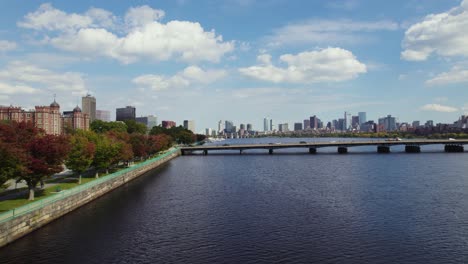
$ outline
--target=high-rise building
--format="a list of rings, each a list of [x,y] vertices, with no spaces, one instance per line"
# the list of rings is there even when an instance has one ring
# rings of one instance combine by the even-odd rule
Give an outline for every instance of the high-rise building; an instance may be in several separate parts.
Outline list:
[[[270,131],[273,131],[274,130],[273,119],[270,119]]]
[[[157,126],[157,118],[156,116],[148,115],[150,116],[141,117],[137,117],[135,120],[136,122],[141,123],[146,125],[148,129],[152,129],[155,126]]]
[[[304,123],[303,129],[305,130],[310,129],[310,119],[306,119],[302,122]]]
[[[117,108],[116,111],[116,121],[135,120],[136,118],[136,108],[132,106],[127,106],[124,108]]]
[[[413,121],[412,124],[413,129],[414,128],[418,128],[420,125],[420,121]]]
[[[366,112],[358,112],[358,115],[360,124],[363,124],[367,122]]]
[[[434,123],[433,120],[427,120],[425,124],[425,127],[430,128],[434,127]]]
[[[176,126],[176,122],[172,121],[164,120],[161,125],[164,128],[169,129]]]
[[[264,121],[264,132],[270,131],[270,127],[269,122],[270,122],[269,118],[267,118],[265,117],[263,121]]]
[[[391,116],[392,115],[387,115],[387,117],[379,118],[378,124],[379,126],[380,127],[383,128],[383,131],[397,131],[396,118]],[[380,128],[379,129],[380,132]]]
[[[86,114],[89,116],[90,120],[90,122],[94,122],[92,121],[96,120],[96,98],[92,96],[88,93],[86,96],[82,97],[82,113]]]
[[[218,123],[218,131],[216,132],[221,133],[223,132],[225,128],[225,124],[224,124],[223,120],[219,120]]]
[[[302,123],[300,122],[296,123],[294,123],[294,131],[301,131],[302,129]]]
[[[253,130],[252,124],[248,123],[247,126],[247,131],[249,131],[249,132]]]
[[[345,131],[346,131],[346,126],[345,119],[343,118],[339,118],[338,121],[338,126],[336,126],[340,129],[338,130]]]
[[[351,126],[354,128],[360,127],[358,126],[361,124],[359,116],[352,116],[351,122]]]
[[[319,120],[317,116],[315,115],[313,116],[311,116],[310,119],[310,128],[315,130],[319,128]]]
[[[344,126],[342,130],[346,131],[347,130],[350,128],[352,124],[351,119],[351,114],[346,112],[345,110],[344,115]]]
[[[110,120],[110,111],[102,110],[96,110],[96,116],[95,120],[100,120],[105,122],[109,122]]]
[[[284,124],[278,124],[278,128],[279,132],[288,132],[289,130],[288,128],[288,124],[286,123],[282,123]]]
[[[245,124],[240,124],[240,129],[246,130],[245,129]]]
[[[184,128],[193,132],[194,134],[195,132],[195,121],[191,120],[184,120],[183,123]]]
[[[225,123],[225,127],[224,131],[227,133],[231,133],[235,132],[235,128],[233,132],[233,130],[234,126],[232,121],[226,120]]]
[[[208,137],[212,136],[212,132],[213,132],[211,128],[206,128],[205,131],[205,135]]]

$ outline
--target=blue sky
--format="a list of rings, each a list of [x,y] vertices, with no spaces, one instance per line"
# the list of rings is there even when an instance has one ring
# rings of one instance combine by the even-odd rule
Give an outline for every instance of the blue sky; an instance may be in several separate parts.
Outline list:
[[[295,123],[316,114],[325,122],[341,117],[344,111],[352,112],[366,111],[368,118],[374,120],[388,114],[396,115],[400,122],[433,120],[437,122],[452,122],[468,110],[468,60],[468,0],[383,1],[359,0],[337,1],[235,0],[180,0],[176,1],[89,1],[21,1],[0,1],[0,105],[15,105],[27,108],[50,103],[55,93],[63,111],[72,109],[89,90],[97,99],[98,109],[109,110],[115,116],[115,108],[136,105],[138,115],[157,115],[159,120],[173,120],[180,124],[184,119],[195,120],[198,132],[207,127],[215,128],[218,120],[233,120],[236,124],[251,123],[258,129],[262,128],[263,117],[268,116],[278,123]]]

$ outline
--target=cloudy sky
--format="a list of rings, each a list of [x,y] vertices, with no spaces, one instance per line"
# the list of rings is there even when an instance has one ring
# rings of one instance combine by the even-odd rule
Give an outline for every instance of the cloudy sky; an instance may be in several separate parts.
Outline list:
[[[157,115],[159,120],[173,120],[179,123],[185,119],[195,120],[197,131],[216,126],[218,120],[231,120],[237,123],[252,123],[257,129],[262,127],[263,117],[268,116],[277,123],[301,121],[315,114],[325,121],[342,117],[344,111],[352,112],[366,111],[370,120],[389,114],[397,116],[401,122],[432,119],[436,122],[452,122],[468,110],[468,0],[402,0],[398,1],[354,0],[343,1],[255,0],[206,0],[128,1],[15,1],[1,0],[0,6],[0,104],[27,107],[50,104],[55,93],[63,111],[72,109],[88,91],[97,98],[98,109],[109,110],[115,117],[115,108],[133,104],[137,109],[137,115]]]

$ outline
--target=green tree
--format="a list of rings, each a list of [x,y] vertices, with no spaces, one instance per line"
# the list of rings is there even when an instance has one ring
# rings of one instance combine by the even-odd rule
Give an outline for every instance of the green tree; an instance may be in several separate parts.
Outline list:
[[[68,158],[65,163],[67,167],[75,172],[79,174],[79,184],[81,184],[82,173],[87,170],[88,170],[94,159],[95,147],[94,143],[90,142],[86,136],[80,135],[73,135],[70,139],[71,149]]]
[[[98,133],[104,133],[109,131],[122,132],[126,132],[127,130],[127,126],[125,123],[121,122],[107,122],[99,120],[94,120],[90,125],[90,129],[95,132]]]
[[[95,146],[95,152],[94,159],[92,164],[96,167],[96,178],[100,177],[99,176],[99,170],[105,169],[107,174],[109,168],[113,162],[113,161],[118,154],[118,145],[112,144],[110,140],[107,136],[103,135],[99,135],[98,139]]]
[[[147,134],[148,129],[147,126],[141,123],[139,123],[134,120],[125,120],[124,123],[126,124],[127,128],[127,132],[130,134],[136,133],[143,134]]]

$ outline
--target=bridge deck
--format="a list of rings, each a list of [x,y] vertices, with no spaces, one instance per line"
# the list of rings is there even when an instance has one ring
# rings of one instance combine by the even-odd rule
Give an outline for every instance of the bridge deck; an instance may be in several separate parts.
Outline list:
[[[391,141],[381,140],[359,141],[314,142],[300,143],[278,143],[256,144],[232,145],[222,144],[224,145],[206,145],[190,147],[182,147],[181,150],[186,151],[231,150],[263,149],[272,149],[295,148],[311,148],[334,147],[345,147],[368,146],[384,146],[407,145],[414,145],[414,146],[439,144],[446,145],[463,145],[468,144],[468,140],[422,140],[411,140]]]

